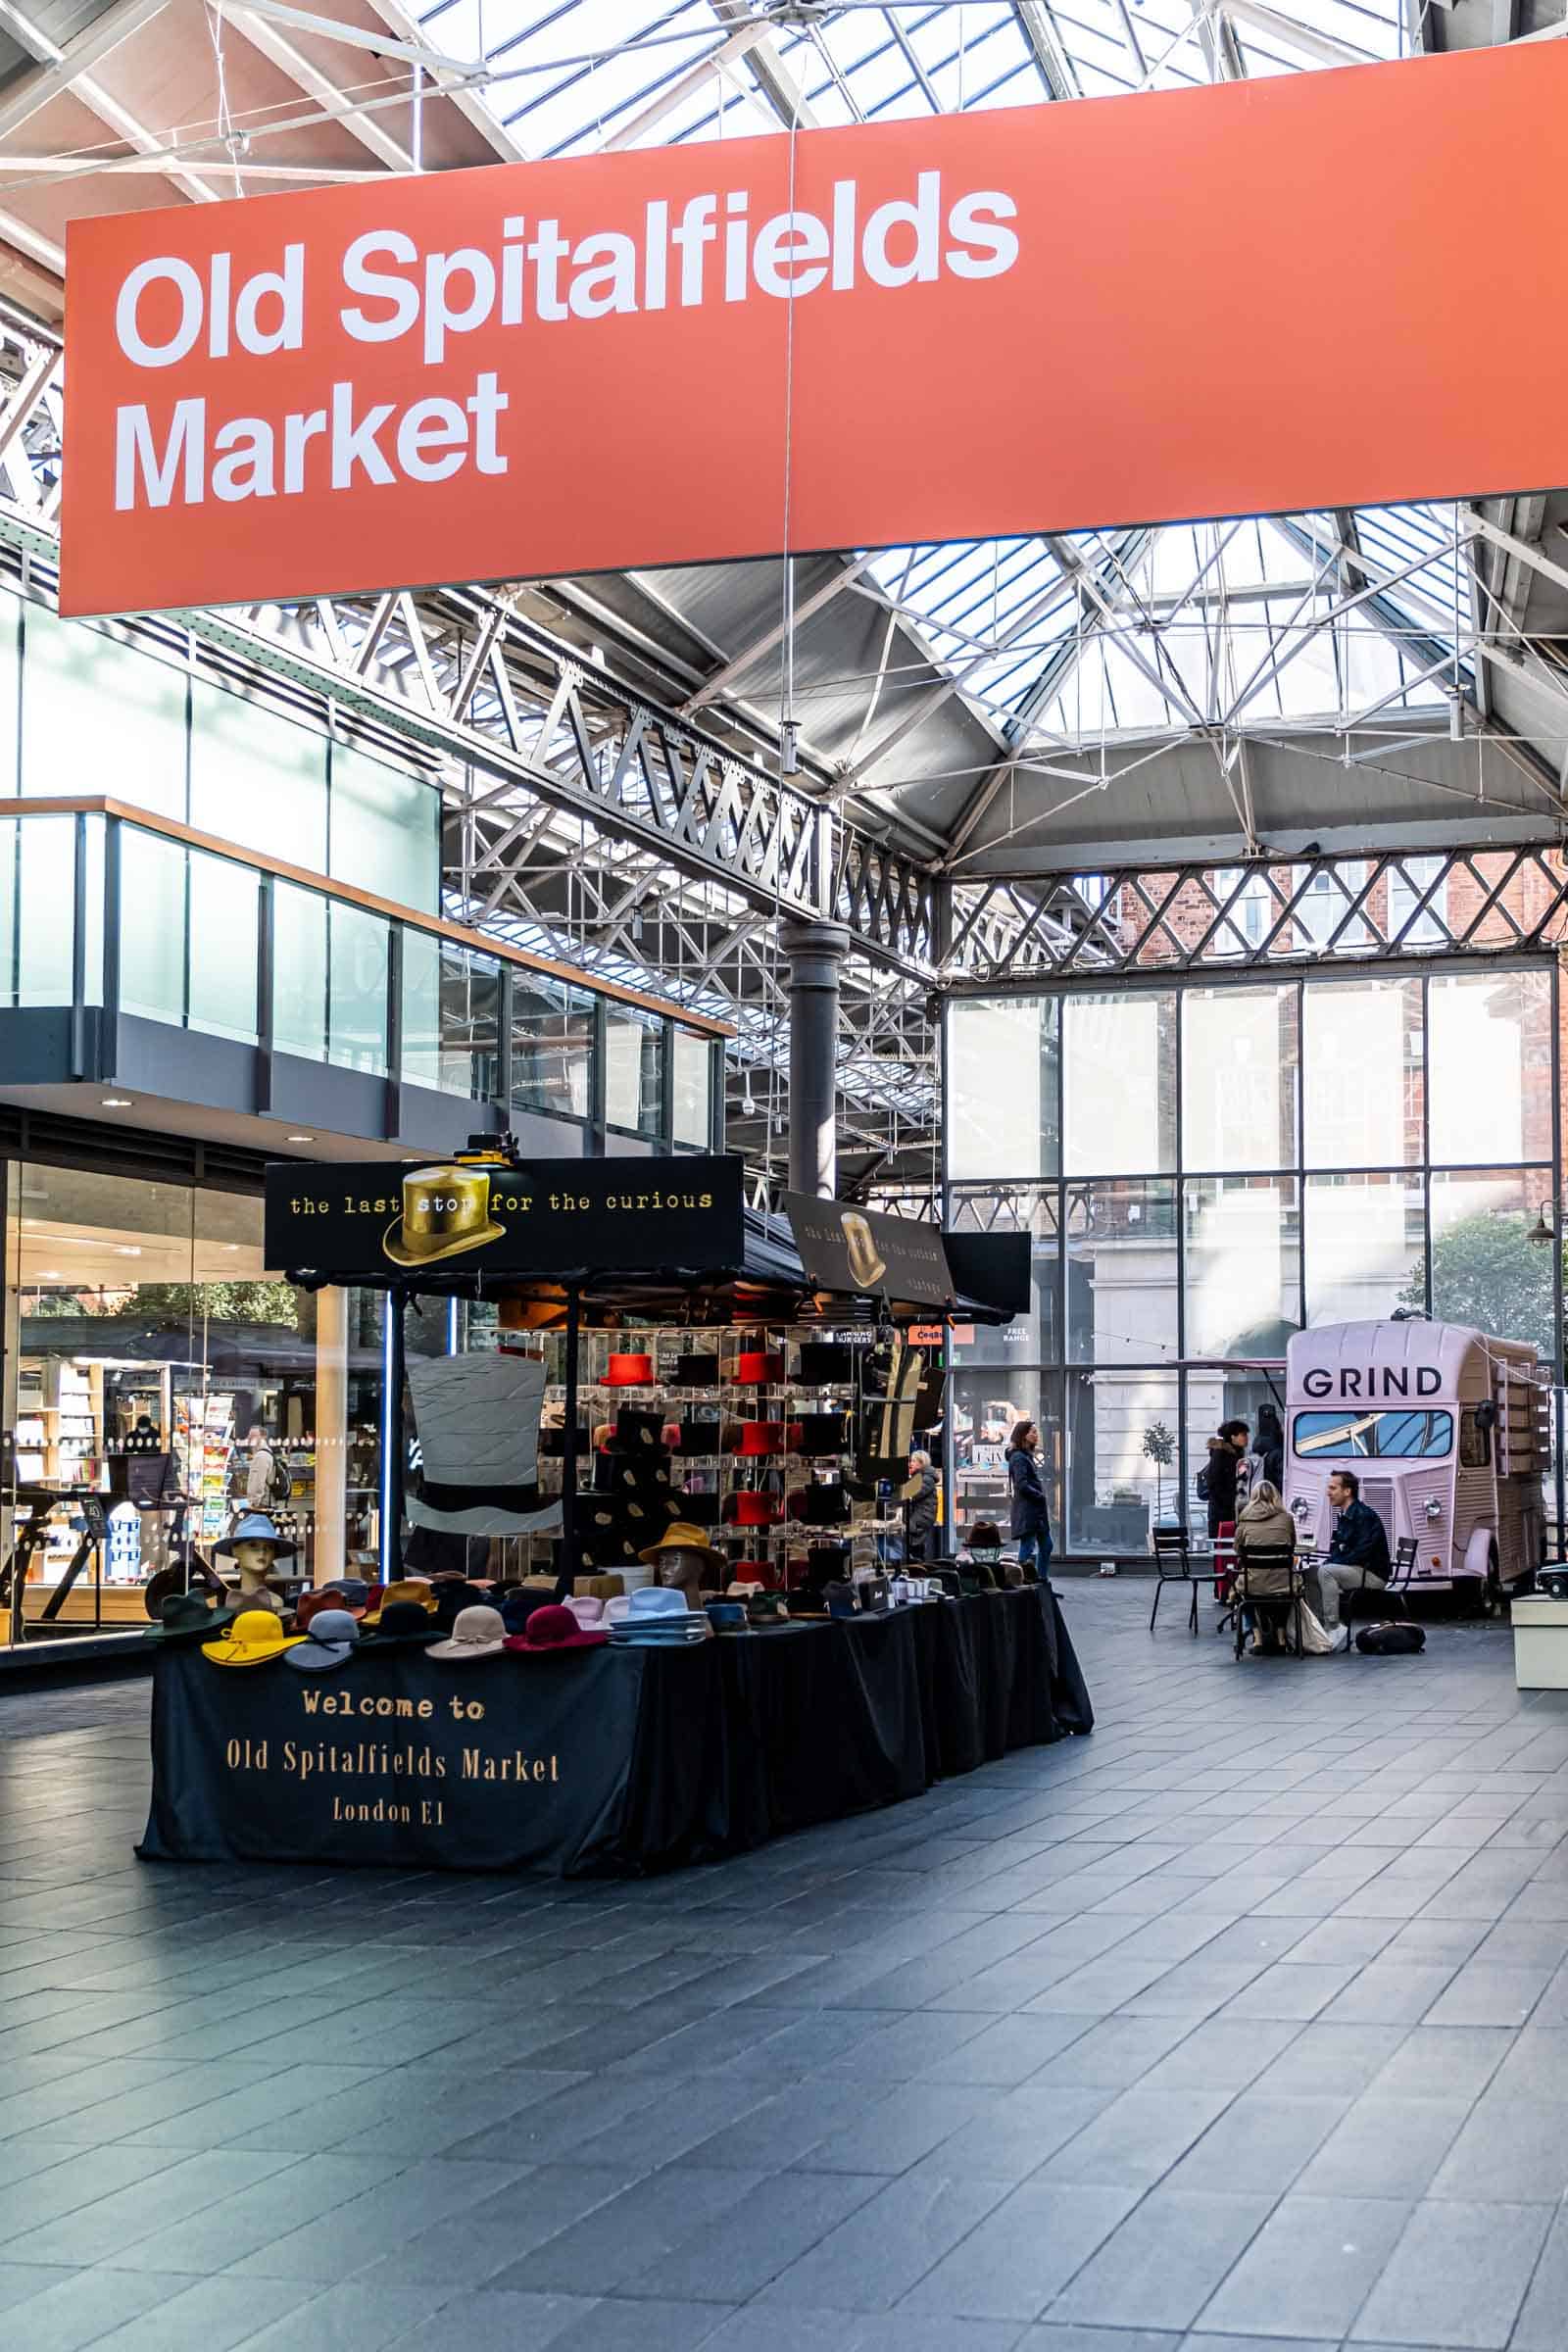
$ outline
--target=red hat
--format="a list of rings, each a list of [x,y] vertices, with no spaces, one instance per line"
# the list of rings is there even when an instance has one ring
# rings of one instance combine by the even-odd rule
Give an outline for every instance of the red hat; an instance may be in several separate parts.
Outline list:
[[[609,1358],[605,1385],[611,1388],[651,1386],[654,1379],[654,1361],[652,1355],[644,1353],[612,1353]]]
[[[737,1357],[733,1380],[735,1385],[771,1386],[783,1385],[785,1377],[785,1360],[782,1352],[744,1350]]]
[[[609,1643],[607,1631],[585,1629],[571,1610],[563,1605],[544,1604],[530,1613],[522,1636],[508,1636],[503,1646],[514,1654],[540,1654]]]
[[[357,1620],[365,1618],[369,1603],[354,1601],[340,1589],[331,1585],[311,1590],[301,1594],[294,1611],[296,1632],[304,1632],[316,1615],[325,1610],[342,1610],[352,1614]]]
[[[751,1457],[782,1454],[786,1449],[786,1425],[781,1422],[751,1420],[740,1423],[735,1431],[731,1450],[737,1455]]]
[[[779,1495],[762,1492],[741,1491],[725,1498],[723,1516],[726,1522],[743,1527],[758,1527],[770,1526],[780,1521],[784,1514],[783,1500]]]

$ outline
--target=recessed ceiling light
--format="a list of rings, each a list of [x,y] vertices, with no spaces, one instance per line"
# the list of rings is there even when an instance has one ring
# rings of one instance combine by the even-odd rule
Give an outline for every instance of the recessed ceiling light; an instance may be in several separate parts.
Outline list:
[[[313,1135],[298,1133],[287,1135],[286,1141],[297,1144],[311,1144],[316,1140]]]
[[[133,1107],[132,1100],[127,1098],[111,1097],[102,1099],[102,1106],[110,1108]]]
[[[58,1269],[41,1269],[37,1278],[46,1281],[54,1281],[63,1279],[62,1271]]]

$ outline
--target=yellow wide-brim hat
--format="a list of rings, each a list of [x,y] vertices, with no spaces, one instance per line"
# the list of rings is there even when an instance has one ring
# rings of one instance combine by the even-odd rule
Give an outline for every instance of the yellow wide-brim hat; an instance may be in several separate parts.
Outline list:
[[[223,1638],[201,1645],[203,1655],[216,1664],[228,1667],[247,1667],[265,1664],[306,1640],[306,1636],[291,1637],[284,1634],[279,1617],[266,1609],[245,1609],[235,1618]]]
[[[506,1229],[489,1216],[489,1171],[443,1163],[420,1168],[404,1177],[402,1215],[390,1223],[383,1238],[383,1253],[403,1268],[416,1269],[474,1250],[503,1237]]]
[[[379,1624],[382,1611],[392,1603],[412,1603],[421,1606],[431,1615],[435,1614],[436,1598],[430,1585],[411,1580],[396,1580],[384,1588],[374,1613],[366,1615],[363,1623],[372,1628]]]
[[[710,1566],[727,1570],[728,1560],[709,1544],[704,1529],[678,1521],[671,1524],[657,1543],[638,1554],[639,1561],[657,1567],[663,1553],[676,1549],[696,1551],[702,1554]]]

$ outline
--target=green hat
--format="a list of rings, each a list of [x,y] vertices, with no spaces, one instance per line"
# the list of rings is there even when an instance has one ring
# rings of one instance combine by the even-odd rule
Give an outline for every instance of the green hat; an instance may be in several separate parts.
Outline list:
[[[211,1607],[209,1595],[199,1592],[167,1594],[162,1603],[160,1621],[145,1630],[143,1640],[154,1643],[186,1646],[209,1640],[231,1623],[240,1612],[237,1606]]]

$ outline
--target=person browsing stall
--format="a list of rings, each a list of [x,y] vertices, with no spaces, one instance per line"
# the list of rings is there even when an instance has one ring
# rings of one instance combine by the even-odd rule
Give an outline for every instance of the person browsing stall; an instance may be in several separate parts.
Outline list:
[[[1386,1531],[1379,1516],[1359,1498],[1359,1476],[1350,1470],[1336,1470],[1328,1480],[1328,1499],[1337,1515],[1328,1558],[1318,1566],[1319,1613],[1330,1635],[1336,1632],[1340,1619],[1340,1597],[1343,1592],[1386,1586],[1392,1571]]]
[[[1017,1540],[1020,1565],[1043,1572],[1053,1549],[1048,1497],[1039,1454],[1040,1433],[1033,1421],[1024,1418],[1013,1426],[1005,1455],[1011,1499],[1009,1533]]]
[[[928,1450],[915,1449],[909,1457],[910,1478],[919,1480],[918,1490],[909,1500],[907,1509],[908,1557],[915,1562],[930,1558],[937,1521],[939,1479]]]

